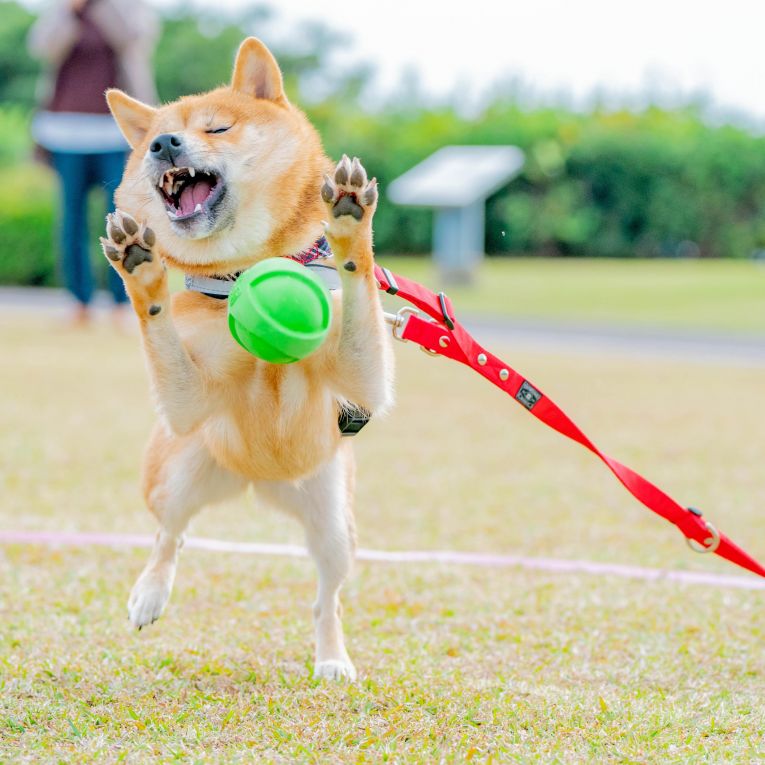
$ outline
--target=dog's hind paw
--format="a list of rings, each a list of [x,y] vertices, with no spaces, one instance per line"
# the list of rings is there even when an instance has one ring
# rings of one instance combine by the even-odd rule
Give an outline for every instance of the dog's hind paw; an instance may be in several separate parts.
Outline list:
[[[132,625],[139,629],[156,621],[163,612],[170,595],[173,583],[168,581],[163,577],[142,575],[135,584],[131,592],[128,603],[128,617]]]
[[[325,679],[338,682],[355,682],[357,678],[357,674],[355,668],[348,658],[343,660],[332,660],[318,661],[315,666],[314,671],[314,679]]]

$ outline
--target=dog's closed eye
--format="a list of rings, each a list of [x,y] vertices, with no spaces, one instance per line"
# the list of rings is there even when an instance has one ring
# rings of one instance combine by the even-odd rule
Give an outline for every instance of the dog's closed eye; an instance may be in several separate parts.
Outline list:
[[[220,134],[225,132],[229,130],[231,126],[225,126],[227,127],[222,127],[211,129],[204,131],[208,134]]]

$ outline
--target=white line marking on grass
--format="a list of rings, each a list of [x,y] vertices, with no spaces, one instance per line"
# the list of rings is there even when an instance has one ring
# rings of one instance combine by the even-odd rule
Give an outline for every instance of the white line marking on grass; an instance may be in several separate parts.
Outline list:
[[[496,567],[510,567],[561,574],[574,573],[654,581],[661,581],[729,588],[756,590],[765,590],[765,580],[752,577],[718,574],[709,572],[657,569],[589,561],[452,551],[380,551],[360,548],[356,553],[356,559],[363,561],[394,563],[433,563]],[[51,546],[99,546],[120,548],[153,547],[154,541],[152,536],[96,533],[33,531],[0,531],[0,543],[13,544],[43,544]],[[186,540],[184,547],[206,551],[290,557],[307,557],[307,550],[299,545],[238,542],[192,537]]]

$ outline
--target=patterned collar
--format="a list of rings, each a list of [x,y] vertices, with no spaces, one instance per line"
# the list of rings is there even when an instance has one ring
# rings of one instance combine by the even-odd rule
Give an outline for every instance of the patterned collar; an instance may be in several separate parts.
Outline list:
[[[317,271],[324,279],[329,289],[339,289],[339,278],[334,268],[320,262],[333,254],[325,237],[322,236],[305,251],[287,257],[305,266],[315,267]],[[234,283],[243,271],[224,275],[206,276],[185,275],[185,286],[187,290],[195,291],[216,299],[226,299],[230,293]]]

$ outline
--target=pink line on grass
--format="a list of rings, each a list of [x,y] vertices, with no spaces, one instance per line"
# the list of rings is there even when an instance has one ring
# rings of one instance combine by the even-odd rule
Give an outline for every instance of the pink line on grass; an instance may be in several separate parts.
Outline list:
[[[390,563],[432,563],[494,567],[509,567],[563,574],[572,573],[655,581],[662,581],[718,587],[757,590],[765,590],[765,580],[752,577],[718,574],[709,572],[659,569],[589,561],[452,551],[387,551],[362,549],[356,551],[357,560]],[[13,544],[42,544],[52,546],[101,546],[119,548],[152,547],[154,540],[151,536],[122,534],[36,531],[0,531],[0,543]],[[299,545],[238,542],[192,537],[186,540],[184,547],[209,551],[293,557],[307,557],[307,551]]]

